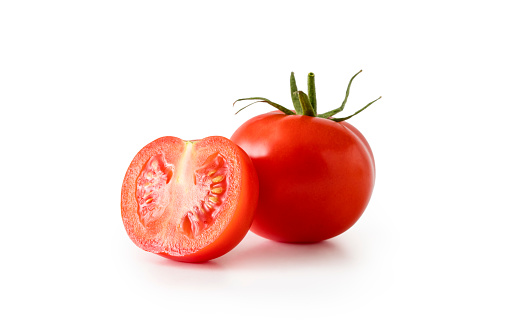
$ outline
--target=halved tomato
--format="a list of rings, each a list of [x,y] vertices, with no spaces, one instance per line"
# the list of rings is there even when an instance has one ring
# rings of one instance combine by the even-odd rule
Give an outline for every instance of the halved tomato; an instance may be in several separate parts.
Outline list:
[[[245,236],[251,225],[258,199],[258,179],[250,158],[242,149],[224,137],[208,137],[201,140],[185,141],[175,137],[162,137],[145,146],[134,158],[126,173],[122,188],[121,203],[122,219],[128,235],[135,244],[144,250],[179,261],[192,262],[201,262],[216,258],[226,253],[236,246]]]

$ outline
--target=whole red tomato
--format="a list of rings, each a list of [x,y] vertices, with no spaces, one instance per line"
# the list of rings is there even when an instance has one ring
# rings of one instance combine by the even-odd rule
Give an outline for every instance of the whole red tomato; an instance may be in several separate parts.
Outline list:
[[[298,91],[292,72],[291,83],[295,113],[290,110],[263,98],[248,98],[271,104],[281,110],[260,115],[249,120],[236,130],[231,139],[248,153],[257,171],[260,186],[258,204],[251,231],[263,237],[282,242],[316,242],[337,236],[351,227],[359,218],[367,206],[374,187],[375,175],[375,166],[372,151],[364,136],[355,128],[344,120],[350,118],[333,118],[333,116],[344,108],[349,92],[351,82],[358,73],[350,80],[345,99],[341,107],[321,115],[317,115],[313,74],[309,75],[309,94]],[[357,112],[362,111],[375,100]]]

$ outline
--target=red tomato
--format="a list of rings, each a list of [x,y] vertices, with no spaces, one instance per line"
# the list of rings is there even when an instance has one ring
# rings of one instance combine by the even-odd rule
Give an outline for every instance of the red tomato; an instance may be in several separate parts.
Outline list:
[[[364,137],[356,128],[340,119],[331,119],[330,115],[339,112],[342,108],[320,115],[316,114],[315,89],[311,98],[296,90],[294,80],[293,85],[293,93],[299,94],[299,112],[295,113],[283,107],[279,111],[263,114],[249,120],[236,130],[231,139],[246,151],[252,160],[258,175],[260,186],[259,200],[251,231],[266,238],[283,242],[316,242],[337,236],[351,227],[360,217],[367,206],[373,190],[375,178],[375,166],[372,150]],[[250,98],[240,100],[259,100],[279,108],[280,106],[264,98]],[[309,87],[314,83],[309,81]]]
[[[210,137],[195,141],[186,141],[173,137],[162,137],[145,146],[134,158],[128,169],[122,186],[121,209],[123,222],[130,239],[142,249],[175,260],[189,262],[202,262],[218,257],[228,252],[240,242],[249,230],[257,203],[258,191],[258,182],[256,173],[250,159],[244,151],[224,137]]]

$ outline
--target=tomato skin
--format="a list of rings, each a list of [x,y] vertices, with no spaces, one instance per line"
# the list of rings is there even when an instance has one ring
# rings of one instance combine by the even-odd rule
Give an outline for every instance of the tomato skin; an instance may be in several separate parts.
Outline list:
[[[255,217],[251,229],[255,233],[266,238],[282,242],[303,243],[316,242],[334,237],[349,229],[360,217],[367,206],[373,190],[375,178],[375,166],[372,151],[363,135],[350,124],[345,122],[338,123],[322,118],[297,115],[286,115],[279,112],[272,112],[257,116],[249,120],[236,130],[231,139],[248,153],[256,169],[260,184],[260,193]]]
[[[245,152],[227,138],[215,136],[196,141],[184,141],[175,137],[162,137],[148,144],[137,153],[127,171],[123,183],[121,194],[121,214],[126,231],[132,241],[143,250],[171,259],[184,262],[204,262],[222,256],[235,247],[244,237],[250,228],[258,199],[258,180],[253,164]],[[195,172],[199,172],[203,160],[216,154],[221,155],[226,162],[225,169],[225,177],[229,189],[223,191],[228,195],[220,200],[221,208],[214,211],[212,222],[205,230],[194,236],[187,237],[180,226],[182,214],[178,212],[194,206],[202,207],[201,202],[193,199],[198,198],[192,194],[197,185]],[[143,223],[139,211],[138,187],[139,179],[147,165],[156,155],[163,156],[173,171],[167,182],[172,184],[163,187],[169,194],[162,197],[168,199],[158,203],[168,202],[162,213],[152,216],[151,222]],[[211,188],[207,188],[208,196],[217,196],[211,192]],[[191,146],[189,153],[185,153],[187,146]],[[187,175],[184,179],[179,175]],[[183,182],[189,184],[184,187]]]

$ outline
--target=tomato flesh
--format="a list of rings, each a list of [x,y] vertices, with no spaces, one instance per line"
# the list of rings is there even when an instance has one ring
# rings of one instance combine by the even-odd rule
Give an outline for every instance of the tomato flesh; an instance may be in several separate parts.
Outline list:
[[[205,261],[223,255],[238,244],[243,238],[250,227],[257,201],[258,185],[256,173],[248,156],[238,147],[224,137],[209,137],[199,141],[183,141],[174,137],[163,137],[147,145],[137,154],[129,168],[123,183],[121,204],[123,221],[129,236],[142,249],[177,260],[193,262]]]
[[[137,180],[136,198],[139,206],[138,214],[139,212],[140,222],[146,227],[150,221],[154,221],[162,215],[168,204],[169,200],[168,192],[164,190],[171,180],[171,177],[173,173],[173,165],[169,164],[165,161],[164,155],[162,154],[151,157],[144,167]]]

